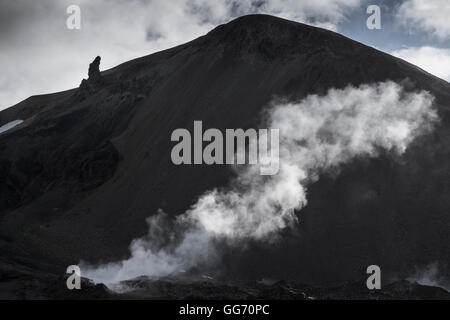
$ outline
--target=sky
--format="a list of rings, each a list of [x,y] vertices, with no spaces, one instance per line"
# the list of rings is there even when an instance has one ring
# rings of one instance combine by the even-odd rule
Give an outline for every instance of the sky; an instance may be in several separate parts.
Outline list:
[[[128,60],[153,53],[191,40],[208,32],[216,26],[246,14],[265,13],[333,30],[353,39],[406,60],[450,82],[450,1],[446,0],[241,0],[28,0],[0,0],[0,111],[32,95],[55,92],[77,87],[87,75],[88,65],[98,55],[102,56],[101,70],[105,70]],[[380,9],[381,29],[368,29],[366,21],[373,13],[366,13],[369,5],[377,5]],[[80,8],[80,29],[68,29],[67,21],[71,16],[66,9],[73,4]]]

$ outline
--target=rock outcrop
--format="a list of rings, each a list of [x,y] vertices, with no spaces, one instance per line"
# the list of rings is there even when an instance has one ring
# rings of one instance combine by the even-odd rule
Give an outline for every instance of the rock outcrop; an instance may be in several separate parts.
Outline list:
[[[98,81],[101,77],[100,71],[99,69],[101,58],[100,56],[97,56],[94,60],[89,66],[88,75],[89,76],[88,80],[91,81]]]
[[[88,79],[83,79],[80,85],[80,89],[84,92],[96,91],[94,90],[96,86],[101,83],[101,75],[99,67],[100,65],[101,58],[102,57],[98,56],[93,60],[93,62],[89,64],[88,75]]]

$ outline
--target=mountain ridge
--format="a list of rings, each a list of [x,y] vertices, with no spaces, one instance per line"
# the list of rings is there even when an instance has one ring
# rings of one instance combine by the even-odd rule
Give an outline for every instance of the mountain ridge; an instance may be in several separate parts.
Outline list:
[[[221,24],[210,31],[206,34],[195,39],[182,44],[127,61],[101,72],[104,75],[109,75],[124,68],[133,64],[138,64],[143,61],[163,54],[169,51],[177,53],[181,50],[194,44],[201,43],[209,37],[220,37],[215,40],[223,40],[222,37],[230,31],[237,31],[232,27],[237,24],[238,30],[245,28],[254,28],[252,36],[261,34],[262,31],[273,25],[286,25],[290,26],[291,32],[300,30],[305,34],[305,30],[328,35],[332,34],[346,40],[369,49],[390,57],[392,56],[378,49],[352,39],[333,31],[277,17],[264,14],[251,14],[239,17],[227,23]],[[12,109],[28,102],[53,95],[62,95],[78,88],[73,88],[58,92],[41,94],[31,96],[16,104],[0,111],[0,126],[8,121],[14,117],[7,114],[12,113]],[[429,73],[421,68],[410,63],[398,57],[394,58],[416,68],[422,72],[426,73],[431,76],[444,82],[448,82]],[[236,41],[236,37],[228,37],[232,42]],[[27,111],[26,116],[32,111]],[[261,27],[262,30],[258,30],[258,26]],[[22,113],[16,113],[18,117]],[[266,35],[263,39],[267,39]],[[257,24],[255,27],[255,21]],[[255,39],[252,37],[249,39]]]

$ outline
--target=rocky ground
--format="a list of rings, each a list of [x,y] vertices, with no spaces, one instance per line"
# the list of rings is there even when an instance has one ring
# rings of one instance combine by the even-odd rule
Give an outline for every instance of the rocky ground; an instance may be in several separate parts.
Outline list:
[[[66,284],[67,276],[56,276],[46,273],[36,273],[29,269],[8,266],[0,263],[0,299],[71,299],[108,300],[112,299],[191,300],[258,300],[262,299],[289,300],[381,300],[404,300],[425,299],[450,300],[450,293],[443,288],[423,285],[405,280],[393,282],[383,286],[381,290],[368,290],[364,280],[357,282],[348,282],[338,286],[327,288],[322,288],[291,282],[269,280],[257,281],[233,281],[215,280],[208,276],[171,277],[159,278],[140,277],[115,284],[108,287],[103,284],[96,284],[87,278],[82,278],[80,290],[68,290]]]

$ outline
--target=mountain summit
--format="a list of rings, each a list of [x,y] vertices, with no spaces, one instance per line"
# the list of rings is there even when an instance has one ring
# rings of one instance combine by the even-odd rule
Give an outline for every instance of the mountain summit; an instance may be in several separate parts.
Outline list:
[[[257,127],[261,122],[264,110],[275,97],[296,101],[312,94],[323,95],[330,89],[390,80],[401,84],[408,90],[425,90],[433,94],[441,122],[433,133],[418,140],[401,160],[386,155],[376,159],[358,159],[342,169],[336,177],[327,176],[310,186],[308,207],[303,208],[298,232],[286,235],[286,240],[274,246],[255,245],[254,250],[223,259],[225,274],[259,279],[269,275],[275,278],[288,278],[320,285],[351,280],[375,261],[386,269],[386,276],[407,275],[411,268],[437,261],[449,269],[450,221],[449,183],[450,159],[450,84],[404,61],[330,31],[266,15],[251,15],[238,18],[189,43],[133,60],[101,73],[101,81],[94,90],[74,89],[58,93],[31,97],[0,113],[0,126],[18,119],[25,121],[0,135],[0,263],[5,270],[25,270],[24,274],[61,274],[66,266],[84,259],[92,263],[121,259],[127,256],[130,241],[147,233],[146,218],[161,210],[172,216],[180,214],[190,207],[204,191],[229,184],[233,172],[227,166],[174,166],[170,161],[171,133],[178,128],[192,129],[193,120],[202,120],[205,127],[222,129]],[[263,263],[269,254],[277,264]]]

